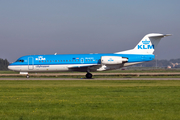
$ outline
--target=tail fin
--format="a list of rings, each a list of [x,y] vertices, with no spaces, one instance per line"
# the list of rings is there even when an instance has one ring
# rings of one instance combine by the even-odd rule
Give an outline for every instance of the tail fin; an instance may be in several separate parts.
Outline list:
[[[156,49],[159,42],[160,42],[161,38],[168,36],[170,36],[170,34],[165,35],[161,34],[153,33],[155,34],[149,34],[144,37],[133,50],[134,50],[135,53],[139,53],[143,54],[141,53],[148,54],[152,54],[155,50]]]
[[[134,49],[129,50],[121,52],[116,53],[119,54],[153,54],[153,53],[157,47],[158,44],[161,39],[162,38],[168,36],[170,36],[170,34],[165,34],[167,35],[162,34],[152,33],[153,34],[148,34],[145,36],[144,37],[137,45]]]

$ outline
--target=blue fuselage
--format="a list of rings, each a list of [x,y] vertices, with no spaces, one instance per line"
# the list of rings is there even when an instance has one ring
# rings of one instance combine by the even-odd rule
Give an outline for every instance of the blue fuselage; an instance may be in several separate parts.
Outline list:
[[[29,55],[21,57],[15,62],[11,64],[10,65],[10,66],[21,65],[63,65],[80,64],[101,64],[101,57],[104,56],[118,56],[126,58],[128,58],[128,63],[144,62],[154,60],[154,56],[153,54],[147,55],[143,55],[125,54],[72,54],[68,55]]]
[[[109,70],[118,69],[125,66],[128,66],[144,62],[154,60],[154,55],[152,54],[148,55],[132,54],[72,54],[68,55],[29,55],[21,57],[15,62],[10,64],[8,67],[11,70],[23,72],[38,72],[57,71],[83,71],[81,72],[90,71],[100,71]],[[110,57],[110,63],[112,62],[113,63],[112,58],[122,58],[127,60],[126,62],[118,64],[104,64],[103,65],[101,60],[103,56]]]

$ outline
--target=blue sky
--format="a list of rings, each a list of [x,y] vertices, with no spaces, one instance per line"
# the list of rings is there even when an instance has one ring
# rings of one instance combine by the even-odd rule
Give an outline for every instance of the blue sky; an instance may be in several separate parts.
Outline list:
[[[101,53],[112,53],[129,49],[134,48],[141,39],[148,33],[154,33],[173,34],[173,36],[162,39],[155,53],[158,59],[169,59],[180,58],[179,51],[180,39],[180,6],[180,0],[150,0],[152,1],[138,0],[134,1],[128,0],[54,0],[50,1],[46,0],[33,0],[29,1],[19,0],[0,0],[0,58],[7,59],[11,62],[15,61],[18,58],[25,55],[36,54],[53,54],[57,52],[58,54]]]

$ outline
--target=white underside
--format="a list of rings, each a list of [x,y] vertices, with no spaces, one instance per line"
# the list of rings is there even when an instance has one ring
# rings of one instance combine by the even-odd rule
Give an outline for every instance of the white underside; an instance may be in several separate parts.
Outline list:
[[[72,66],[76,66],[77,69],[75,70],[80,69],[81,69],[82,65],[83,67],[86,66],[90,66],[88,67],[90,71],[99,71],[110,70],[117,69],[128,66],[141,63],[142,62],[137,62],[135,63],[130,63],[111,65],[100,65],[102,64],[96,65],[83,64],[69,65],[71,66],[67,65],[27,65],[13,66],[9,66],[9,69],[11,69],[15,71],[26,72],[46,72],[53,71],[51,72],[58,71],[72,71]]]
[[[69,70],[67,65],[21,65],[23,66],[19,65],[21,66],[9,66],[9,69],[13,69],[15,71],[30,72],[38,72],[53,71],[68,71]]]

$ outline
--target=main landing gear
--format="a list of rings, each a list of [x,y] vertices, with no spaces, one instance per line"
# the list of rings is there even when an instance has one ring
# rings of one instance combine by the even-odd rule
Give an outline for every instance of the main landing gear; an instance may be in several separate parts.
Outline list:
[[[31,77],[27,74],[26,77],[27,78]]]
[[[86,77],[87,79],[91,79],[92,78],[92,74],[88,72],[87,71]]]

